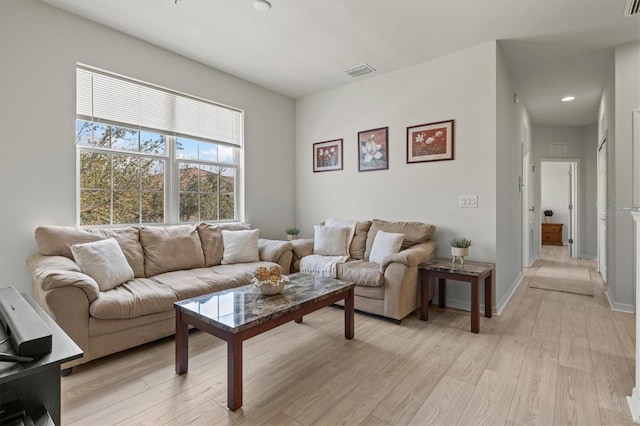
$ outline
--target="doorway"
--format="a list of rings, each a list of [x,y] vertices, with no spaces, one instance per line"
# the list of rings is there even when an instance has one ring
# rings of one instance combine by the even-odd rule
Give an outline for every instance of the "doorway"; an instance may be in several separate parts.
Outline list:
[[[531,154],[529,147],[529,133],[526,124],[523,124],[522,133],[522,179],[521,184],[522,194],[522,209],[523,251],[523,267],[530,267],[535,259],[533,258],[534,248],[535,204],[534,199],[535,189],[533,186],[535,180],[533,174],[534,167],[532,163]]]
[[[541,212],[539,216],[542,223],[546,220],[542,213],[546,210],[553,210],[553,215],[550,220],[554,224],[561,225],[561,244],[567,246],[569,257],[576,258],[580,257],[580,245],[579,224],[580,220],[579,209],[580,189],[579,182],[579,159],[542,159],[540,169],[540,208]],[[542,253],[542,238],[540,243],[540,253]]]
[[[607,282],[607,218],[607,132],[606,131],[598,147],[597,162],[597,193],[598,215],[598,247],[597,251],[598,261],[598,269],[604,282]]]

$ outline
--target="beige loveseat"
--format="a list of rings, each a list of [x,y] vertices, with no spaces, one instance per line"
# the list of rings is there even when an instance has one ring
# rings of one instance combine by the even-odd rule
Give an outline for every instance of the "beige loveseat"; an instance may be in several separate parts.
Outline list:
[[[355,309],[390,318],[399,322],[419,306],[419,275],[418,266],[429,261],[435,256],[436,244],[431,238],[437,228],[433,225],[416,222],[390,222],[378,219],[358,222],[349,250],[349,260],[345,263],[336,264],[336,278],[356,283],[355,291]],[[368,261],[377,231],[403,234],[404,238],[400,251],[386,256],[379,264]],[[300,271],[300,259],[313,253],[314,239],[293,240],[293,256],[292,271]]]
[[[278,265],[288,274],[292,258],[291,243],[284,241],[259,240],[259,262],[222,264],[224,251],[222,229],[234,231],[249,228],[241,225],[228,225],[221,227],[203,223],[198,225],[146,226],[115,229],[86,229],[56,226],[44,226],[36,229],[35,236],[39,252],[29,257],[27,263],[33,278],[33,297],[84,351],[84,357],[65,364],[67,368],[176,333],[173,302],[249,283],[256,267]],[[134,278],[108,291],[101,291],[96,281],[84,273],[74,259],[70,246],[114,237],[134,274]]]

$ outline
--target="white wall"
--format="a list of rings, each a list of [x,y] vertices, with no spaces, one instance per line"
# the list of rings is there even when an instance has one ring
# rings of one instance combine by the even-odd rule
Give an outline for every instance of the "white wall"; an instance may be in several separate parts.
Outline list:
[[[496,169],[496,244],[497,274],[504,278],[497,284],[497,293],[500,297],[496,299],[498,307],[503,306],[519,284],[522,277],[523,265],[523,234],[522,227],[528,225],[523,223],[523,194],[519,187],[519,179],[522,175],[523,151],[523,142],[531,140],[531,135],[523,135],[523,125],[530,130],[531,126],[524,100],[515,104],[513,95],[517,92],[512,74],[499,47],[496,58]]]
[[[567,245],[568,239],[569,213],[568,205],[570,201],[568,193],[569,189],[569,179],[568,174],[571,163],[562,162],[544,162],[541,166],[541,202],[540,209],[545,210],[550,209],[554,211],[551,222],[557,224],[563,224],[562,242]]]
[[[305,236],[312,236],[313,225],[329,217],[362,220],[376,218],[395,220],[428,222],[437,225],[435,237],[440,257],[450,257],[449,239],[455,236],[464,236],[473,240],[470,259],[495,262],[496,255],[496,42],[490,42],[424,63],[304,97],[296,101],[296,221]],[[406,127],[450,119],[455,119],[454,160],[406,164]],[[389,126],[389,170],[358,173],[358,152],[357,131]],[[344,138],[344,171],[312,173],[312,143],[338,138]],[[459,195],[478,195],[478,208],[458,208]],[[497,275],[498,301],[510,281],[499,263]],[[454,289],[450,297],[468,300],[468,288]]]
[[[295,121],[293,100],[210,68],[139,40],[59,10],[35,0],[3,0],[0,4],[0,124],[3,130],[3,156],[0,178],[2,206],[0,216],[0,268],[4,276],[0,286],[14,286],[21,291],[30,293],[31,279],[25,266],[25,259],[36,250],[33,234],[36,227],[43,224],[75,225],[76,186],[75,117],[75,66],[80,62],[240,108],[245,110],[245,219],[262,229],[262,236],[284,238],[284,229],[294,224],[293,144]]]
[[[591,125],[583,127],[583,134],[584,146],[582,167],[584,179],[584,188],[582,200],[581,245],[580,257],[595,260],[597,257],[597,228],[598,224],[597,213],[597,151],[598,125],[595,123]]]

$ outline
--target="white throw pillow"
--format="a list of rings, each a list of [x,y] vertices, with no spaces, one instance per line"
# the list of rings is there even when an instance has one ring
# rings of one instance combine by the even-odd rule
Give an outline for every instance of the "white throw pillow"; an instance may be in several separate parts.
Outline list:
[[[404,234],[395,233],[391,233],[379,230],[375,236],[369,260],[370,262],[374,262],[380,264],[387,255],[399,252],[404,239]]]
[[[347,245],[348,229],[343,227],[334,227],[315,225],[314,230],[314,246],[313,253],[318,255],[333,256],[348,256]]]
[[[100,291],[107,291],[120,285],[134,278],[134,273],[131,267],[128,263],[122,249],[114,237],[108,239],[86,243],[71,245],[70,248],[76,262],[79,266],[82,272],[93,278],[98,284]]]
[[[222,264],[246,263],[259,261],[259,249],[258,245],[259,235],[259,228],[252,230],[242,230],[234,231],[222,230],[223,244],[223,255]]]

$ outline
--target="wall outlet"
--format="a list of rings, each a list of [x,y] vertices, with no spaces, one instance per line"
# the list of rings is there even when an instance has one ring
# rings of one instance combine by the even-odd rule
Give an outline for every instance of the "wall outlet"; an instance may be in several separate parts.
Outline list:
[[[459,198],[459,207],[464,208],[477,208],[478,206],[478,196],[476,195],[461,195]]]

